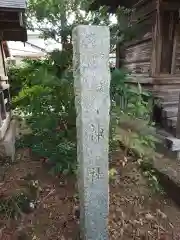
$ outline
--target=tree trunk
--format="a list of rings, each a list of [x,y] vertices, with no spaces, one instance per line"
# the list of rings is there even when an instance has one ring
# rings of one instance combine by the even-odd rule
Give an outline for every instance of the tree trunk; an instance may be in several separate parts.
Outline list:
[[[66,49],[66,46],[68,42],[68,37],[66,33],[67,23],[66,12],[64,11],[65,12],[61,14],[61,27],[62,31],[61,34],[61,38],[62,48],[63,50]]]

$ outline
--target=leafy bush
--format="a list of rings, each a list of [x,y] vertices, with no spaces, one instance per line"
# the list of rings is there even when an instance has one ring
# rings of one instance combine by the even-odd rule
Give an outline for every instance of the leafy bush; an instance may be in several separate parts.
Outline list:
[[[25,117],[27,123],[30,127],[32,131],[31,135],[24,136],[22,140],[17,143],[18,146],[22,144],[31,148],[33,152],[44,158],[54,166],[53,170],[56,172],[63,172],[61,171],[71,172],[75,170],[76,160],[76,126],[75,122],[76,118],[74,103],[73,74],[70,68],[71,64],[70,58],[64,58],[64,52],[53,52],[49,58],[43,61],[26,61],[26,68],[27,70],[29,65],[30,72],[26,75],[26,79],[22,88],[18,95],[13,98],[13,104],[21,114],[22,112]]]
[[[23,87],[23,85],[26,81],[26,75],[23,67],[19,68],[15,67],[16,66],[12,66],[9,68],[8,75],[11,88],[10,89],[12,98],[13,96],[17,96],[19,92],[20,92]]]
[[[16,67],[15,65],[9,66],[8,73],[9,80],[11,88],[11,96],[13,97],[18,95],[21,90],[25,87],[30,87],[33,85],[33,81],[31,84],[32,79],[35,77],[35,74],[41,66],[45,66],[48,67],[50,63],[49,59],[41,60],[36,60],[26,59],[24,60],[23,60],[21,65],[17,66]]]
[[[153,103],[151,94],[142,90],[142,89],[139,83],[136,87],[132,87],[126,84],[126,77],[127,75],[124,71],[116,69],[112,74],[111,83],[111,96],[112,102],[111,119],[111,123],[113,131],[111,142],[114,143],[113,146],[120,146],[124,151],[124,161],[128,160],[127,159],[127,154],[130,153],[137,157],[137,162],[139,165],[150,186],[152,187],[153,192],[157,192],[163,194],[164,192],[157,178],[156,173],[153,169],[153,160],[156,156],[156,144],[160,140],[156,137],[156,133],[153,122],[151,120],[151,112]]]
[[[126,78],[127,74],[120,70],[116,69],[112,74],[111,84],[112,112],[112,121],[115,127],[114,132],[115,139],[121,142],[125,147],[125,156],[127,153],[127,151],[132,150],[141,158],[146,158],[154,153],[155,148],[158,141],[156,137],[155,130],[153,127],[153,122],[151,121],[152,97],[150,93],[143,91],[140,84],[135,87],[133,87],[129,84],[126,83]]]
[[[14,82],[12,79],[13,102],[13,106],[19,111],[19,115],[23,114],[33,133],[22,138],[17,144],[17,146],[27,146],[31,148],[33,152],[43,158],[52,165],[54,173],[63,172],[74,172],[76,168],[76,116],[74,102],[73,73],[72,72],[72,54],[71,50],[67,52],[63,51],[55,51],[46,60],[26,60],[22,68],[16,69],[17,68],[10,69],[10,73],[15,72],[16,76],[23,77]],[[150,111],[151,96],[142,90],[140,84],[133,88],[126,84],[126,79],[127,73],[122,70],[115,69],[112,73],[110,93],[112,103],[111,116],[110,147],[114,146],[113,136],[117,134],[117,126],[121,130],[119,136],[121,142],[126,143],[128,149],[137,149],[142,157],[146,151],[144,147],[154,148],[155,139],[152,134],[151,130]],[[137,130],[138,127],[132,124],[139,119],[141,120],[140,127],[141,131]],[[124,99],[124,105],[121,104],[121,99]],[[18,81],[22,83],[18,89]],[[123,133],[123,130],[128,130]],[[147,133],[142,135],[142,132]]]

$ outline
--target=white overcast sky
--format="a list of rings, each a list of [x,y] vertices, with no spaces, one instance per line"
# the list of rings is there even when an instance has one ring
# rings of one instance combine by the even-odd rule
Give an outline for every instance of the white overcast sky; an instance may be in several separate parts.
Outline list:
[[[45,40],[40,38],[39,36],[40,32],[36,30],[36,31],[33,32],[28,30],[28,42],[29,42],[39,47],[48,50],[46,51],[51,51],[55,49],[61,49],[61,44],[56,42],[55,41],[51,39]],[[14,55],[33,54],[37,54],[35,53],[40,52],[40,50],[34,48],[28,45],[21,42],[15,42],[10,41],[8,44],[11,54]],[[111,16],[111,19],[112,23],[116,23],[117,21],[115,16]],[[73,20],[73,16],[69,18],[69,22],[72,23],[74,19]]]

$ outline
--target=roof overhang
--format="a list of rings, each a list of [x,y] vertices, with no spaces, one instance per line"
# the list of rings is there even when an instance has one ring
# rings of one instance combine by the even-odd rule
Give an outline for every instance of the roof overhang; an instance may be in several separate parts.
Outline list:
[[[16,8],[20,5],[16,5],[13,7],[2,7],[1,0],[0,1],[0,40],[5,41],[21,41],[26,42],[27,40],[26,22],[25,15],[25,8]]]
[[[9,30],[3,29],[5,30],[0,30],[0,40],[5,41],[19,41],[26,42],[27,40],[27,33],[26,28],[21,28],[17,29]]]
[[[26,9],[26,0],[0,0],[0,8],[15,9]]]
[[[2,44],[4,50],[5,56],[6,58],[10,57],[10,53],[9,48],[7,42],[8,41],[3,41]]]
[[[101,6],[105,6],[109,7],[110,12],[112,12],[116,10],[119,6],[127,8],[132,8],[133,6],[137,1],[138,0],[94,0],[94,1],[91,6],[90,9],[91,10],[96,10]]]

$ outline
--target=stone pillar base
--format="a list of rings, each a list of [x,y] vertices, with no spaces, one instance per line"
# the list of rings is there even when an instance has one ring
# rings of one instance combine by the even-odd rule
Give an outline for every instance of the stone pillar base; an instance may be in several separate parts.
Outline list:
[[[17,124],[16,120],[11,120],[9,124],[9,126],[6,132],[4,137],[0,142],[0,158],[1,160],[7,157],[9,157],[13,162],[15,158],[15,146],[16,132]]]

